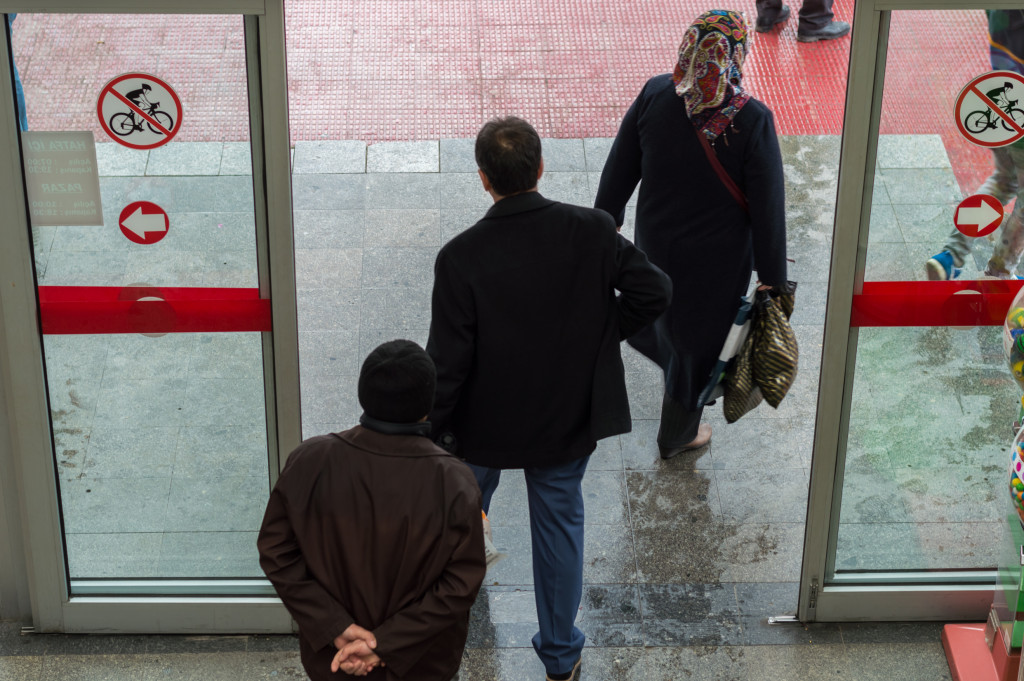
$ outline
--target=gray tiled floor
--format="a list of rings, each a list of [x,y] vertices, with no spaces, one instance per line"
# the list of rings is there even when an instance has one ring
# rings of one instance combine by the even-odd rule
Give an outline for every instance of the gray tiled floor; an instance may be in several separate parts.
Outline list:
[[[586,588],[579,624],[588,635],[585,679],[701,679],[948,678],[934,625],[768,627],[766,617],[795,609],[805,515],[838,163],[838,137],[783,137],[791,277],[800,283],[794,320],[802,364],[796,385],[777,411],[765,406],[728,427],[717,408],[707,410],[716,435],[708,448],[668,462],[659,459],[655,439],[662,390],[658,370],[627,347],[624,352],[634,420],[633,432],[602,442],[587,475]],[[259,576],[252,539],[267,494],[258,337],[242,334],[45,338],[72,576]],[[861,333],[837,568],[841,569],[979,567],[992,565],[1000,537],[1006,425],[1016,394],[991,330],[873,329]],[[294,153],[295,229],[304,425],[306,436],[352,426],[359,414],[354,384],[361,359],[376,343],[396,337],[426,340],[433,258],[440,246],[479,217],[491,203],[479,184],[469,139],[366,146],[358,142],[300,142]],[[171,232],[159,245],[142,248],[94,228],[44,228],[35,236],[40,283],[256,286],[252,218],[245,146],[212,144],[132,154],[100,144],[102,187],[109,226],[128,197],[152,197],[173,212]],[[0,677],[161,678],[170,671],[232,679],[295,674],[294,640],[220,639],[236,646],[213,656],[203,642],[170,637],[94,639],[76,651],[77,638],[18,638],[9,626],[0,640]],[[868,279],[922,279],[924,261],[941,244],[958,189],[937,137],[882,138],[867,258]],[[528,642],[536,626],[521,474],[505,474],[491,510],[496,543],[510,555],[491,572],[475,610],[463,679],[534,679],[542,672]],[[546,172],[539,188],[549,198],[591,204],[609,139],[545,140]],[[139,654],[167,644],[153,660]],[[632,209],[622,232],[632,237]]]

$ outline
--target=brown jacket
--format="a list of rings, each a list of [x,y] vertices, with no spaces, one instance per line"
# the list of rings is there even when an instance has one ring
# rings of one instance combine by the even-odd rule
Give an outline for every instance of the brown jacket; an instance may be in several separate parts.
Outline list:
[[[485,573],[480,494],[473,475],[464,464],[418,434],[383,434],[359,425],[348,431],[308,439],[292,452],[270,498],[258,540],[260,564],[299,627],[302,662],[313,681],[351,678],[340,672],[332,674],[333,640],[353,622],[372,631],[377,639],[377,653],[386,664],[365,679],[448,681],[458,670],[467,636],[469,613]]]

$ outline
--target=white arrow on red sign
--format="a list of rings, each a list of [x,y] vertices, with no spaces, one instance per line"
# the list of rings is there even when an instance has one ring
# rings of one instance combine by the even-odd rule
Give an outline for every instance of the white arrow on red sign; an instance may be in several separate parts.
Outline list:
[[[138,201],[130,204],[122,210],[119,219],[119,224],[122,232],[127,238],[135,243],[146,245],[156,243],[165,237],[169,229],[169,219],[165,211],[159,205],[146,201]]]
[[[1002,204],[995,197],[984,194],[978,194],[967,197],[959,204],[954,215],[954,224],[959,231],[969,237],[979,237],[988,235],[997,229],[1001,223],[1004,215]]]

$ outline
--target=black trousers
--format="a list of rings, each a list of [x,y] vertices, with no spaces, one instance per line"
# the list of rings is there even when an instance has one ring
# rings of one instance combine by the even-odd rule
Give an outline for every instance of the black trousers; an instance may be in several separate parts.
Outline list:
[[[687,411],[681,404],[677,402],[666,392],[663,397],[660,426],[657,441],[659,446],[666,449],[684,446],[696,439],[703,411],[703,406],[694,411]]]
[[[803,0],[799,12],[799,25],[798,30],[809,31],[820,29],[828,25],[833,19],[834,15],[832,11],[833,0]],[[757,17],[774,20],[778,15],[783,5],[783,0],[756,0]]]

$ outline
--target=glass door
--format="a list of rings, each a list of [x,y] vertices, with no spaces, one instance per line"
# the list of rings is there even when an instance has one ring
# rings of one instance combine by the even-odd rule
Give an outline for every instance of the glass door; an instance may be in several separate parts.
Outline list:
[[[113,616],[102,624],[103,630],[289,630],[288,619],[259,568],[255,539],[280,457],[299,441],[297,361],[287,155],[283,172],[270,172],[268,159],[287,152],[286,112],[265,108],[270,89],[284,102],[282,7],[278,1],[248,17],[237,13],[175,14],[92,14],[83,2],[78,13],[9,15],[8,28],[18,138],[4,141],[20,151],[19,197],[6,204],[25,208],[41,343],[41,383],[47,409],[49,457],[25,468],[23,488],[48,513],[28,519],[31,534],[65,570],[47,570],[61,581],[38,584],[56,607],[37,613],[37,629],[91,630],[100,604]],[[199,625],[196,613],[168,627],[189,600],[218,603],[220,614]],[[224,609],[249,604],[261,613],[224,617]]]
[[[1010,166],[997,181],[990,178],[1008,152],[994,154],[985,137],[964,129],[977,95],[1005,84],[1003,75],[982,76],[1003,67],[990,49],[988,17],[985,8],[925,10],[857,3],[823,362],[800,607],[801,620],[984,619],[993,600],[1000,567],[1020,566],[1019,522],[1010,499],[1007,471],[1021,396],[1004,356],[1002,322],[1020,283],[1006,253],[1013,250],[1011,219],[992,232],[1016,197],[1017,175]],[[1001,143],[1024,134],[1024,128],[991,112]],[[944,106],[922,111],[915,94],[924,89],[942,92]],[[1024,29],[1020,10],[997,10],[1009,15]]]

